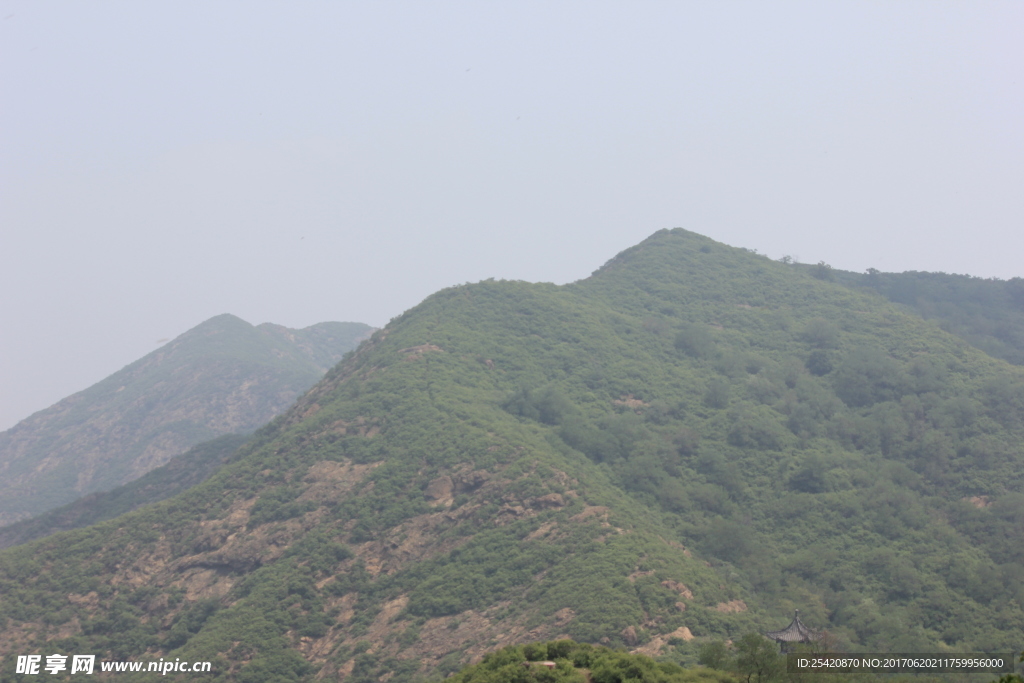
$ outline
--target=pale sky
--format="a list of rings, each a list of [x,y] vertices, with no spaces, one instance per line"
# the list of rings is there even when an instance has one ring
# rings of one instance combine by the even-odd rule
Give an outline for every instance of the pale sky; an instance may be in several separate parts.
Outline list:
[[[490,277],[564,283],[585,277],[611,257],[662,228],[685,227],[729,244],[852,270],[936,270],[1002,278],[1024,275],[1024,2],[936,2],[498,2],[0,2],[0,430],[103,378],[209,317],[228,311],[247,320],[301,327],[329,319],[382,325],[441,287]]]

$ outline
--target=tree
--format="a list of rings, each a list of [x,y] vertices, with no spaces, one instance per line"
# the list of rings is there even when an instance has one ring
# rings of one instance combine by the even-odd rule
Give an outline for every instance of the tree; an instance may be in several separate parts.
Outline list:
[[[812,268],[811,274],[816,278],[825,281],[834,281],[835,277],[832,267],[823,261],[819,261],[817,265]]]
[[[819,349],[830,349],[839,347],[840,337],[840,331],[839,327],[830,321],[820,318],[816,318],[809,321],[804,328],[802,335],[804,340],[813,346]]]
[[[1015,673],[1007,673],[992,683],[1024,683],[1024,677]],[[1019,659],[1020,662],[1024,662],[1024,653],[1022,653]]]
[[[766,683],[782,678],[786,670],[785,657],[777,653],[777,645],[759,634],[749,633],[741,638],[736,644],[737,656],[735,667],[740,677],[748,683]]]
[[[719,640],[715,640],[704,644],[700,647],[698,655],[698,663],[709,668],[723,670],[728,667],[729,657],[729,652],[727,647],[723,641]]]
[[[825,375],[832,371],[833,365],[829,353],[823,349],[815,349],[810,355],[806,363],[806,367],[813,375],[820,376]]]
[[[715,350],[715,340],[705,328],[694,324],[684,324],[675,337],[674,344],[677,349],[694,358],[704,358],[712,355]]]
[[[709,383],[704,398],[705,404],[712,408],[721,409],[725,408],[729,405],[730,395],[730,388],[728,382],[719,378],[714,378]]]

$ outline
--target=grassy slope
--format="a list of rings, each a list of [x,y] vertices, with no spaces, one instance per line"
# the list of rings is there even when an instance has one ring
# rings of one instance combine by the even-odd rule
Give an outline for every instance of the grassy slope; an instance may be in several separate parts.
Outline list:
[[[266,325],[256,328],[233,316],[221,315],[209,320],[93,386],[35,414],[0,435],[0,522],[11,522],[67,503],[85,494],[114,487],[138,477],[198,443],[226,433],[252,431],[286,408],[371,329],[356,323],[323,323],[301,331]]]
[[[251,681],[316,672],[368,681],[390,670],[406,681],[418,672],[445,671],[496,646],[563,635],[592,642],[657,645],[684,626],[700,639],[781,627],[796,606],[812,627],[829,627],[845,645],[900,651],[1013,648],[1023,624],[1019,591],[1021,500],[1024,374],[891,305],[684,231],[662,232],[619,256],[586,281],[564,287],[488,281],[441,291],[379,332],[206,482],[170,500],[84,530],[61,534],[0,554],[2,653],[51,647],[217,660],[222,675]],[[676,641],[660,650],[685,661],[693,647]]]

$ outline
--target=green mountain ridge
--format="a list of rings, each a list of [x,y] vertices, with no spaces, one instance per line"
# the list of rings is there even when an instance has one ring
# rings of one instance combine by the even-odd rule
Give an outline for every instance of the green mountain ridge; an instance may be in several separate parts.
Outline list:
[[[212,318],[100,382],[34,414],[0,435],[0,524],[10,523],[64,504],[89,493],[109,489],[136,478],[199,443],[226,433],[253,431],[289,405],[372,330],[361,323],[322,323],[298,331],[267,323],[256,327],[228,314]]]
[[[375,333],[287,411],[262,429],[205,482],[167,500],[85,529],[61,533],[0,552],[0,655],[64,648],[123,657],[211,660],[218,680],[261,681],[332,677],[348,681],[416,680],[445,675],[495,649],[516,643],[568,637],[693,664],[699,642],[783,627],[796,607],[809,627],[828,630],[840,648],[876,651],[997,651],[1017,648],[1023,627],[1024,370],[989,356],[895,304],[677,228],[661,232],[615,257],[588,279],[565,286],[489,281],[442,290]]]
[[[936,322],[943,329],[962,338],[975,347],[994,357],[1003,359],[1016,365],[1024,365],[1024,278],[1016,277],[1008,280],[986,279],[965,275],[920,272],[884,273],[873,270],[865,274],[860,274],[843,271],[831,271],[835,281],[843,285],[875,291],[895,303],[902,304],[922,317]]]

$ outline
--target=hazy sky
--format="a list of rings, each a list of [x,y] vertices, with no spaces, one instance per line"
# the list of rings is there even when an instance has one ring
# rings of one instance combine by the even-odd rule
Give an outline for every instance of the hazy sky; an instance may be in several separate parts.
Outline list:
[[[297,328],[325,320],[361,321],[380,326],[441,287],[490,277],[563,283],[585,277],[613,255],[661,228],[686,227],[727,243],[853,270],[939,270],[1002,278],[1024,275],[1024,3],[936,2],[479,2],[0,2],[0,430],[103,377],[213,315],[228,311],[255,324],[269,320]]]

